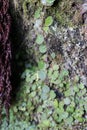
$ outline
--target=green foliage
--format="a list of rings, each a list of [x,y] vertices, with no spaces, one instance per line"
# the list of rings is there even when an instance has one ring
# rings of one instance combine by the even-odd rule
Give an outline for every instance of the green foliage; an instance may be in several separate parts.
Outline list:
[[[43,82],[46,78],[46,71],[42,70],[38,72],[38,76]]]
[[[85,110],[86,111],[87,110],[87,106],[86,104],[87,100],[85,96],[85,98],[83,98],[83,95],[84,97],[86,92],[84,87],[83,87],[82,83],[80,84],[76,83],[76,85],[74,86],[72,86],[70,80],[69,81],[68,71],[64,69],[63,68],[60,72],[59,70],[60,66],[53,62],[52,63],[51,67],[48,68],[48,71],[45,66],[46,63],[42,60],[39,63],[38,61],[38,65],[33,71],[33,68],[26,68],[21,78],[24,80],[21,85],[21,88],[19,92],[17,92],[17,102],[16,104],[12,106],[10,113],[10,121],[9,130],[13,129],[11,128],[22,130],[26,129],[32,130],[36,129],[37,130],[42,129],[40,130],[44,129],[48,130],[50,127],[50,129],[54,129],[56,130],[61,127],[62,127],[64,130],[66,126],[69,130],[75,122],[81,122],[86,121],[84,117],[83,119],[84,111]],[[54,92],[55,88],[61,95],[61,99],[60,99],[55,91]],[[6,127],[4,123],[4,125],[2,123],[2,130]],[[48,79],[48,84],[50,85],[47,85],[45,81],[47,79]],[[77,87],[79,88],[77,92]],[[83,90],[83,92],[80,91]],[[3,122],[5,123],[6,121]],[[82,97],[82,101],[81,99]],[[20,122],[19,120],[20,118]]]
[[[48,16],[45,20],[45,25],[43,26],[48,26],[52,25],[53,21],[53,20],[52,16]]]
[[[36,41],[37,44],[42,44],[44,40],[44,39],[43,35],[38,35]]]
[[[81,123],[87,122],[87,118],[84,117],[85,112],[87,112],[87,90],[83,84],[82,83],[78,83],[79,79],[77,76],[74,83],[74,80],[73,83],[70,81],[69,73],[60,63],[58,64],[55,59],[56,59],[56,54],[57,53],[53,52],[49,55],[48,54],[48,49],[46,41],[47,32],[49,32],[50,28],[54,21],[52,16],[49,16],[44,19],[46,17],[41,17],[41,8],[37,8],[34,14],[34,19],[40,19],[43,21],[41,34],[36,32],[35,48],[38,53],[37,61],[37,64],[31,63],[30,62],[31,58],[28,62],[26,60],[25,69],[21,76],[21,82],[19,91],[17,91],[17,95],[15,101],[15,105],[14,103],[11,107],[10,114],[10,125],[8,126],[8,130],[65,130],[65,129],[69,130],[73,128],[73,125]],[[3,122],[1,128],[1,130],[3,130],[7,129],[7,125],[6,120],[4,113],[4,109],[3,111]],[[30,0],[24,0],[23,7],[23,12],[26,14],[28,11],[26,5],[28,3],[33,2]],[[57,20],[63,24],[65,24],[65,22],[60,12],[59,13],[57,12],[55,17],[59,19]],[[53,5],[54,0],[46,0],[47,4],[51,5],[52,3]]]
[[[39,47],[39,51],[42,53],[45,53],[47,50],[46,45],[42,45]]]
[[[67,105],[69,105],[71,101],[70,100],[69,98],[65,98],[64,100],[64,104]]]
[[[55,55],[54,51],[51,55],[51,56],[54,60],[55,57]]]
[[[40,8],[36,10],[34,16],[34,18],[38,19],[39,17],[40,19],[41,8]]]

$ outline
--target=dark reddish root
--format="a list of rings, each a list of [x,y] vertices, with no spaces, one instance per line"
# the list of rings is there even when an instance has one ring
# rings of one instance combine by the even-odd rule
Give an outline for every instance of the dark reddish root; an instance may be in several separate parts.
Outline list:
[[[4,106],[6,110],[7,118],[9,115],[10,99],[11,88],[12,89],[10,80],[11,74],[11,46],[9,35],[11,24],[11,20],[9,14],[8,15],[9,1],[7,0],[0,0],[0,114],[2,110],[3,105]],[[0,115],[1,117],[1,113]]]

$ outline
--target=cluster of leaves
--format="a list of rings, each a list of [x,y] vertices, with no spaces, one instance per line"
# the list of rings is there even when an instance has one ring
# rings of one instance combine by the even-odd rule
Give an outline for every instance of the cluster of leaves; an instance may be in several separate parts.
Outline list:
[[[87,122],[87,118],[85,117],[87,112],[87,90],[83,84],[78,82],[80,78],[76,77],[75,76],[75,81],[71,82],[69,75],[69,72],[60,65],[55,61],[56,56],[55,52],[52,53],[48,55],[47,49],[47,45],[45,39],[45,37],[49,32],[51,24],[52,26],[53,20],[52,16],[48,16],[43,20],[42,33],[36,33],[35,47],[37,48],[38,55],[37,66],[30,64],[30,60],[25,63],[25,71],[22,73],[21,78],[21,82],[20,89],[17,93],[16,100],[16,104],[11,105],[10,114],[10,124],[8,128],[10,130],[16,129],[19,130],[25,130],[23,129],[30,130],[54,130],[52,129],[59,130],[63,130],[67,129],[68,130],[72,129],[73,125],[75,125],[81,123]],[[34,15],[34,19],[37,20],[37,19],[41,19],[44,17],[41,17],[42,9],[38,8],[35,13]],[[6,120],[4,117],[4,109],[3,112],[3,116],[4,120],[2,126],[1,125],[1,130],[3,130],[7,128]],[[30,0],[25,0],[25,3],[32,1]],[[49,60],[49,56],[50,58],[50,63]]]
[[[56,63],[55,66],[53,61],[50,68],[50,65],[48,68],[47,64],[42,61],[40,61],[37,67],[33,66],[34,67],[27,67],[23,74],[22,73],[21,79],[24,80],[21,84],[21,86],[20,90],[17,94],[17,103],[13,106],[12,107],[10,111],[10,121],[9,130],[14,129],[24,130],[25,129],[33,130],[44,129],[46,130],[50,128],[51,129],[59,130],[67,128],[68,129],[72,128],[72,125],[87,121],[84,117],[85,112],[87,112],[87,106],[86,102],[87,102],[86,92],[86,88],[81,84],[76,83],[72,86],[70,80],[69,82],[69,78],[68,71],[62,68],[60,72],[59,69],[60,68]],[[2,124],[2,128],[3,128],[7,127],[5,125],[3,126]]]
[[[8,116],[9,105],[10,103],[10,97],[11,85],[10,81],[11,71],[11,47],[9,38],[10,26],[11,21],[10,18],[9,13],[8,15],[9,1],[7,0],[0,0],[0,109],[2,105],[4,105],[6,109],[7,113]],[[1,113],[1,109],[0,111]]]
[[[86,89],[83,85],[78,83],[78,77],[76,77],[76,79],[75,83],[71,84],[69,77],[68,71],[66,70],[55,62],[55,55],[54,51],[51,55],[52,60],[51,63],[47,62],[47,49],[46,44],[44,45],[44,37],[42,34],[38,34],[36,38],[36,46],[38,46],[38,50],[40,55],[39,59],[38,64],[37,66],[33,66],[29,63],[25,63],[26,68],[22,75],[21,74],[21,79],[24,81],[21,83],[21,87],[20,90],[17,94],[17,103],[13,106],[12,107],[10,111],[10,123],[9,128],[10,130],[14,128],[15,129],[23,130],[26,129],[32,130],[37,129],[35,130],[42,129],[52,129],[59,130],[67,128],[71,128],[75,123],[84,122],[87,120],[84,117],[85,112],[87,112],[87,106],[86,104],[87,100],[86,93]],[[7,126],[2,124],[2,128],[4,128]],[[47,22],[48,24],[47,19],[50,17],[46,18],[45,23]],[[50,23],[49,23],[50,26],[52,24]],[[46,47],[41,47],[44,46],[45,46]]]

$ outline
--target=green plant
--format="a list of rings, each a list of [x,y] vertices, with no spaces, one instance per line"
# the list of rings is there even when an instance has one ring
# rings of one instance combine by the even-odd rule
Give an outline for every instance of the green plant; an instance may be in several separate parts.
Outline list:
[[[41,3],[46,6],[50,6],[53,5],[53,4],[55,0],[41,0]]]
[[[51,52],[53,53],[49,54],[48,49],[48,39],[50,39],[51,40],[49,35],[50,35],[49,31],[55,22],[53,18],[54,18],[53,13],[54,15],[55,11],[51,13],[51,17],[50,14],[45,16],[43,12],[44,8],[43,5],[42,7],[38,7],[41,3],[37,0],[31,1],[33,0],[24,0],[23,8],[23,12],[27,15],[29,11],[27,7],[27,3],[31,7],[32,7],[30,3],[33,2],[37,2],[36,9],[33,15],[32,19],[37,20],[41,19],[42,23],[39,27],[40,31],[40,32],[37,33],[37,29],[34,36],[36,36],[36,41],[34,38],[33,41],[35,42],[33,45],[35,51],[31,54],[34,55],[34,53],[39,53],[33,57],[37,59],[35,63],[33,62],[32,64],[33,58],[31,58],[28,60],[24,59],[26,60],[25,65],[25,69],[21,76],[21,83],[19,87],[20,88],[17,92],[17,97],[16,95],[15,103],[11,106],[10,115],[10,124],[7,129],[11,130],[15,129],[20,130],[51,130],[65,130],[65,129],[69,130],[74,129],[73,126],[74,125],[84,124],[84,122],[87,122],[87,118],[85,116],[87,112],[87,93],[86,95],[87,90],[85,86],[81,83],[79,83],[79,77],[77,76],[75,77],[75,81],[72,82],[70,79],[68,70],[65,69],[61,63],[57,63],[56,59],[57,55],[56,52]],[[66,25],[64,19],[66,15],[57,8],[56,14],[56,18],[58,18],[58,22],[62,24],[62,25]],[[4,109],[2,114],[3,118],[3,122],[1,128],[1,130],[6,130],[7,126]],[[53,4],[54,0],[46,0],[50,5]],[[31,50],[27,50],[28,54],[27,58],[30,54]],[[20,64],[18,55],[17,57],[18,61],[18,64]]]

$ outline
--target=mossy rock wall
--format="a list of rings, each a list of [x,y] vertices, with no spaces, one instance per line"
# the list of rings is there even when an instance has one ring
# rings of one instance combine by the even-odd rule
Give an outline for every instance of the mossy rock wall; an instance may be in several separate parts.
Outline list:
[[[13,130],[63,130],[87,130],[87,97],[86,76],[84,68],[81,68],[82,63],[86,66],[84,61],[80,63],[80,58],[82,58],[82,53],[85,58],[86,48],[86,42],[83,38],[80,32],[82,25],[80,18],[78,23],[75,23],[73,19],[79,18],[75,16],[77,10],[75,6],[82,3],[81,0],[76,1],[74,0],[55,0],[53,5],[49,6],[44,6],[40,0],[10,0],[10,13],[12,17],[12,28],[11,32],[12,42],[12,53],[13,57],[12,66],[12,82],[13,86],[12,97],[10,112],[10,122],[8,128],[7,126],[6,118],[5,114],[5,110],[3,109],[2,121],[1,130],[6,130],[4,129]],[[84,72],[84,78],[81,74],[81,72]],[[77,59],[74,58],[77,57]]]

